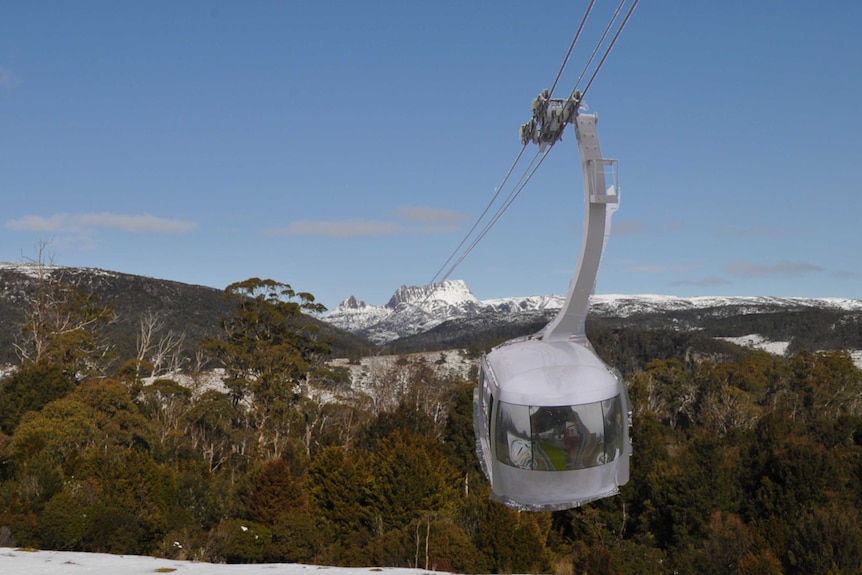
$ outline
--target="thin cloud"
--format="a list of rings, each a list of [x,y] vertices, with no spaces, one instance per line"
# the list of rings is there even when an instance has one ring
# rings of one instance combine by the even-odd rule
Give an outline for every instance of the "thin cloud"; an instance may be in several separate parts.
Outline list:
[[[837,279],[854,279],[860,276],[855,272],[847,270],[841,270],[833,273],[831,276]]]
[[[376,235],[392,235],[402,231],[401,226],[394,222],[380,221],[345,220],[343,221],[299,221],[290,223],[285,229],[269,231],[269,235],[306,235],[340,237],[371,236]]]
[[[694,270],[697,266],[686,264],[669,264],[667,265],[633,265],[628,267],[629,271],[640,273],[656,274],[672,272],[685,272]]]
[[[785,227],[787,228],[763,226],[761,225],[744,228],[724,227],[719,230],[722,236],[741,237],[784,237],[808,234],[812,232],[811,228],[799,227]]]
[[[644,222],[636,220],[620,220],[618,221],[614,221],[611,226],[611,232],[612,236],[617,236],[640,235],[648,232],[648,228]]]
[[[734,262],[726,265],[725,269],[731,276],[748,278],[757,277],[771,277],[796,278],[811,273],[818,273],[823,271],[822,267],[811,264],[802,262],[781,262],[777,264],[770,265],[747,262]]]
[[[304,235],[336,237],[351,237],[391,235],[409,232],[432,233],[442,233],[457,230],[463,215],[456,211],[422,206],[402,206],[395,211],[394,220],[351,220],[329,221],[300,221],[292,222],[285,228],[267,231],[268,236]]]
[[[463,218],[463,214],[452,210],[435,208],[424,206],[402,206],[397,209],[397,214],[399,218],[408,222],[417,222],[422,224],[421,231],[428,233],[438,233],[452,231],[458,229],[459,225]]]
[[[397,213],[401,218],[414,221],[420,221],[428,223],[444,223],[456,221],[462,218],[462,214],[452,210],[428,207],[426,206],[402,206],[398,208]]]
[[[803,235],[811,232],[811,230],[802,227],[780,228],[773,228],[765,226],[756,226],[740,230],[739,235],[744,236],[784,237],[789,236]]]
[[[720,277],[713,276],[695,280],[679,280],[671,282],[671,285],[676,286],[686,286],[709,287],[733,284],[730,281]]]
[[[20,84],[20,80],[7,68],[0,67],[0,87],[5,89],[10,90]]]
[[[653,227],[640,220],[625,219],[617,220],[615,219],[611,225],[611,236],[630,236],[651,234],[664,233],[676,234],[684,230],[686,226],[681,222],[671,222],[661,227]]]
[[[117,229],[128,232],[139,233],[151,232],[156,233],[176,234],[187,233],[199,227],[195,222],[156,217],[149,214],[137,215],[128,215],[108,213],[88,214],[73,214],[64,213],[48,216],[28,215],[16,220],[8,220],[4,226],[8,229],[19,231],[58,232],[84,232],[102,228]]]

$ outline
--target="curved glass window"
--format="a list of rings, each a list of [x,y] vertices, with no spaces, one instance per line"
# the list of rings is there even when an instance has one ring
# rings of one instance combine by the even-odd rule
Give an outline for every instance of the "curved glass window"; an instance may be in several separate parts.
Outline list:
[[[620,396],[616,396],[607,400],[588,404],[559,406],[532,406],[513,404],[500,401],[496,429],[496,456],[502,463],[524,469],[544,471],[563,471],[598,466],[612,461],[621,455],[623,447],[623,422]]]

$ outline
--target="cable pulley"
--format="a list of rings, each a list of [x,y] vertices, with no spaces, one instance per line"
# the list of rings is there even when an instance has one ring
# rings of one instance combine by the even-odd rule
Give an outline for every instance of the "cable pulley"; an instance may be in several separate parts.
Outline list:
[[[548,90],[543,90],[532,102],[532,118],[520,128],[520,139],[522,144],[534,143],[539,145],[539,152],[544,151],[546,147],[553,144],[562,139],[562,135],[566,125],[573,122],[581,105],[581,93],[576,89],[568,99],[551,99]]]

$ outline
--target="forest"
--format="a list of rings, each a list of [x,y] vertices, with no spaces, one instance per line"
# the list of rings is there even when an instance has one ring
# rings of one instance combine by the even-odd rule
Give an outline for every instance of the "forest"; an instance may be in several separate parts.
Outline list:
[[[30,299],[14,345],[19,364],[0,379],[0,546],[148,555],[211,562],[291,562],[344,566],[398,566],[464,573],[647,574],[681,573],[810,574],[860,573],[862,562],[862,374],[846,351],[797,350],[789,358],[723,345],[708,354],[686,352],[685,341],[657,330],[632,337],[623,330],[595,334],[599,354],[623,373],[634,407],[632,478],[619,495],[574,509],[549,513],[517,512],[492,501],[476,459],[472,420],[472,381],[440,376],[428,362],[406,356],[375,376],[372,391],[356,393],[344,368],[332,368],[332,343],[309,318],[322,311],[313,295],[272,280],[248,279],[225,288],[233,313],[222,320],[222,334],[202,339],[191,357],[175,361],[176,334],[161,332],[157,316],[142,322],[134,357],[119,357],[105,333],[115,315],[108,305],[73,285],[46,277]],[[178,365],[201,383],[183,386],[170,375]],[[221,368],[224,387],[208,385],[204,373]]]

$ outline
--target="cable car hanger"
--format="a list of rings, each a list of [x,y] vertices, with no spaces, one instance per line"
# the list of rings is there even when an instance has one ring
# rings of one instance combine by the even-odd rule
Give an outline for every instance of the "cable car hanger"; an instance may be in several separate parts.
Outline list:
[[[580,153],[585,191],[585,208],[584,237],[579,264],[562,309],[550,324],[534,337],[540,337],[550,341],[573,338],[584,344],[589,345],[585,332],[585,320],[589,305],[589,299],[594,290],[599,264],[610,230],[610,218],[619,206],[619,197],[617,177],[618,168],[617,160],[602,159],[596,130],[597,116],[580,114],[581,94],[576,90],[568,100],[549,99],[546,89],[533,102],[533,118],[521,127],[521,143],[533,142],[538,144],[540,151],[562,139],[563,130],[569,122],[574,125]],[[610,173],[613,180],[608,188],[607,177]]]
[[[500,344],[482,358],[479,385],[474,392],[474,422],[479,460],[491,486],[492,498],[513,508],[535,511],[567,509],[618,493],[619,486],[629,481],[631,405],[621,376],[599,358],[586,336],[585,321],[600,262],[610,229],[610,217],[620,204],[616,160],[602,159],[596,128],[597,116],[580,113],[582,94],[575,90],[568,99],[552,99],[546,89],[533,101],[532,118],[520,128],[522,144],[536,143],[540,151],[559,142],[568,123],[574,125],[584,179],[585,220],[580,260],[563,306],[550,323],[536,334]]]

